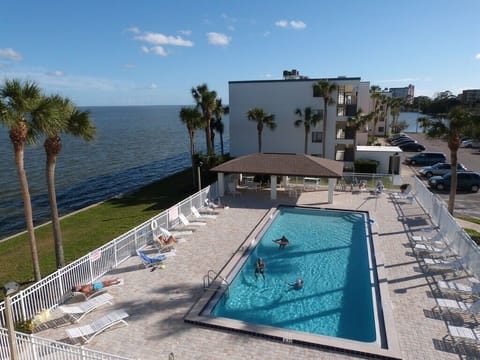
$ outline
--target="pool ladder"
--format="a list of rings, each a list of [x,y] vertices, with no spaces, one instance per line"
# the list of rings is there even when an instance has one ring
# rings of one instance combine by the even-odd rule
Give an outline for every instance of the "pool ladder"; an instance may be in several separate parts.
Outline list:
[[[228,298],[229,294],[229,289],[230,283],[224,278],[216,272],[213,270],[209,270],[205,276],[203,278],[203,284],[204,290],[205,290],[209,289],[212,284],[216,283],[218,286],[213,289],[213,291],[218,291],[218,289],[223,289],[225,293],[227,298]]]

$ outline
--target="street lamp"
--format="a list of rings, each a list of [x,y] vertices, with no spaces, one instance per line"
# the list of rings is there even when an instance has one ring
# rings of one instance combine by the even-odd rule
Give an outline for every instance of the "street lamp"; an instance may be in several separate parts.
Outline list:
[[[11,282],[5,284],[3,288],[3,292],[5,297],[5,310],[8,339],[10,352],[10,356],[12,360],[19,360],[17,346],[15,336],[13,317],[11,304],[10,295],[18,291],[20,285],[12,280]]]

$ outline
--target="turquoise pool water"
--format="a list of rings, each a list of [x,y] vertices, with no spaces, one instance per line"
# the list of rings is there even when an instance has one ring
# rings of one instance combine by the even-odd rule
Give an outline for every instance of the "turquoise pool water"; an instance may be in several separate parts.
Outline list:
[[[373,288],[369,263],[367,232],[367,218],[366,213],[285,207],[280,210],[230,285],[228,294],[215,305],[211,315],[258,324],[371,343],[377,340],[374,311]],[[254,277],[254,264],[259,256],[265,261],[265,279]],[[271,240],[286,236],[291,242],[283,250]],[[287,284],[295,282],[297,277],[304,279],[304,287],[299,290],[292,290]]]

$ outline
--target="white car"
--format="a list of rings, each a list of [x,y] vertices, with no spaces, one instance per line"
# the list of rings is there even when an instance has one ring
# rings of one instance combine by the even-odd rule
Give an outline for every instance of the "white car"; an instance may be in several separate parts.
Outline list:
[[[461,142],[460,147],[465,148],[479,148],[480,146],[480,141],[475,141],[470,139],[466,139]]]

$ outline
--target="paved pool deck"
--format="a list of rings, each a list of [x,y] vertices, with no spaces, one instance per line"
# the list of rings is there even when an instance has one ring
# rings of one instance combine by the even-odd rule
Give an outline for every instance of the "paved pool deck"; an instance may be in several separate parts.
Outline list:
[[[366,192],[356,193],[335,191],[333,204],[327,204],[327,191],[303,192],[298,198],[279,192],[277,201],[270,200],[268,191],[246,191],[239,196],[223,198],[229,209],[219,209],[217,219],[207,220],[207,226],[195,227],[194,233],[186,237],[187,241],[176,244],[176,257],[167,259],[165,269],[158,269],[152,272],[142,266],[138,257],[131,257],[118,268],[110,272],[105,278],[121,277],[124,281],[123,285],[110,288],[108,292],[114,296],[114,304],[100,308],[83,318],[80,324],[86,324],[113,309],[124,309],[131,315],[127,318],[128,326],[114,328],[99,335],[84,347],[138,359],[168,359],[171,352],[177,359],[353,359],[370,357],[289,344],[239,333],[205,328],[185,323],[183,318],[203,293],[203,278],[209,270],[219,271],[236,251],[255,226],[270,209],[280,204],[296,204],[326,208],[348,209],[367,211],[376,223],[373,227],[376,262],[382,269],[381,281],[387,284],[388,297],[391,304],[393,325],[398,339],[399,354],[402,359],[459,359],[460,355],[452,348],[450,341],[442,340],[447,333],[446,321],[432,309],[437,304],[433,295],[434,285],[433,278],[424,274],[417,259],[413,254],[408,236],[422,233],[422,229],[432,226],[428,216],[416,202],[394,201],[388,192],[377,196]],[[63,323],[57,310],[48,323],[52,326],[38,332],[38,336],[69,342],[64,330],[75,325]],[[466,349],[475,356],[480,356],[474,349]]]

